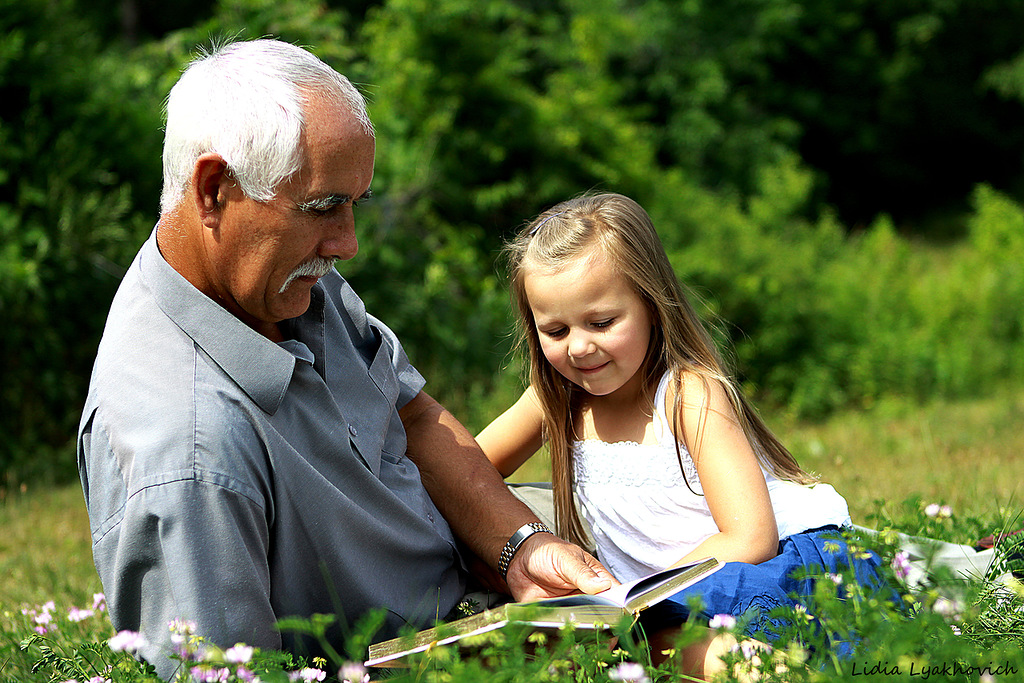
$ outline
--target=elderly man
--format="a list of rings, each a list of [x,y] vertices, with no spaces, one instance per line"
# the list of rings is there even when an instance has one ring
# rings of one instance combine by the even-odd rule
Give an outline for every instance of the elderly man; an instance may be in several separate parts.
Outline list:
[[[606,589],[614,580],[591,556],[546,532],[529,509],[513,497],[462,426],[421,388],[425,385],[392,332],[369,313],[332,264],[357,254],[353,208],[369,194],[374,165],[374,135],[361,97],[347,80],[305,50],[272,39],[231,44],[192,63],[172,90],[167,107],[162,211],[158,224],[131,266],[112,303],[79,432],[79,466],[91,523],[94,553],[114,628],[138,630],[152,643],[140,653],[166,678],[173,674],[168,624],[173,618],[195,621],[199,633],[222,647],[241,642],[265,648],[297,648],[274,624],[283,616],[335,613],[347,624],[374,607],[388,610],[384,635],[448,612],[463,596],[468,575],[459,549],[465,547],[506,579],[508,592],[517,599]]]

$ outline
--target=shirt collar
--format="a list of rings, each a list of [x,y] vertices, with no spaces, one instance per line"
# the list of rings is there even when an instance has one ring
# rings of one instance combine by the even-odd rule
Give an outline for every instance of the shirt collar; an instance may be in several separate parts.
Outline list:
[[[290,383],[296,360],[290,352],[255,331],[197,289],[167,263],[158,250],[155,229],[141,250],[140,263],[143,282],[147,284],[161,310],[187,335],[266,413],[274,414],[279,407]]]

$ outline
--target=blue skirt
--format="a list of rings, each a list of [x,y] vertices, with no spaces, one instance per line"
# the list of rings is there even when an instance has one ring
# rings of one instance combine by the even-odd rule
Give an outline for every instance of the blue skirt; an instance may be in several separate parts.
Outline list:
[[[873,592],[883,588],[884,582],[879,573],[881,558],[875,553],[859,554],[853,558],[838,527],[830,526],[793,535],[780,542],[778,556],[759,564],[729,562],[714,574],[641,613],[641,625],[659,628],[678,624],[693,616],[706,622],[718,614],[732,615],[743,626],[745,635],[770,642],[779,640],[778,630],[783,624],[778,614],[771,613],[777,607],[803,605],[814,592],[815,583],[825,574],[848,574],[851,565],[858,583]],[[840,656],[849,655],[852,648],[845,644],[839,647]]]

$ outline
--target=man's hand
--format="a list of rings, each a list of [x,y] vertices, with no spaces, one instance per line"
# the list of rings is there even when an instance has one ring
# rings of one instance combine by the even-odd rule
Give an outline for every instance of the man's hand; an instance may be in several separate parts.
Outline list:
[[[595,594],[607,589],[618,583],[606,568],[593,557],[577,546],[548,533],[537,533],[527,538],[513,558],[507,573],[507,583],[512,597],[519,602],[566,595],[579,592]]]

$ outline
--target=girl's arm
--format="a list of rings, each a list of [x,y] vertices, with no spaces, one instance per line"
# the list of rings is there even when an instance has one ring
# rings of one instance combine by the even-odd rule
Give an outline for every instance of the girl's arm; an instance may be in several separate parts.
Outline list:
[[[709,508],[720,531],[707,539],[675,564],[680,564],[712,555],[723,562],[738,561],[750,563],[759,563],[776,556],[778,547],[778,530],[762,469],[721,383],[711,380],[706,387],[700,376],[684,371],[681,381],[682,400],[681,417],[683,440],[692,455]]]
[[[543,415],[541,406],[535,391],[531,385],[523,394],[518,401],[477,435],[476,440],[492,464],[496,467],[503,477],[508,477],[541,448]]]

